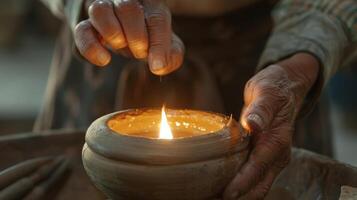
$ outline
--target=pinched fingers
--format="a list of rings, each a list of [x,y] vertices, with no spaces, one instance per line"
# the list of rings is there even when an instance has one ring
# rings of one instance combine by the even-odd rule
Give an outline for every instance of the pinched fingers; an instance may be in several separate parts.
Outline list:
[[[115,52],[124,55],[129,55],[139,59],[147,58],[150,69],[154,74],[161,75],[167,74],[179,68],[182,64],[184,51],[184,46],[181,40],[172,32],[170,10],[164,5],[163,0],[87,0],[88,13],[89,19],[82,22],[78,25],[75,31],[75,42],[81,54],[88,60],[94,64],[101,66],[107,65],[110,59],[110,55],[108,51],[103,48],[109,47]]]
[[[130,50],[130,54],[139,59],[147,57],[148,47],[148,36],[143,9],[141,4],[136,0],[95,0],[97,1],[92,1],[88,9],[89,20],[84,20],[78,24],[75,30],[75,42],[79,51],[87,60],[96,65],[101,66],[107,65],[110,60],[110,54],[101,43],[102,40],[107,45],[117,52],[119,52],[127,48]]]

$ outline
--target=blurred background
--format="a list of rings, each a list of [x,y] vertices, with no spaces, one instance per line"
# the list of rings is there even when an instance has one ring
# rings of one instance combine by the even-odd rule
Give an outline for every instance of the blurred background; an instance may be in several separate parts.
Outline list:
[[[60,27],[60,21],[53,17],[49,11],[39,2],[31,0],[0,1],[0,135],[10,134],[31,131],[36,116],[40,110],[47,81],[48,74],[56,36]],[[357,69],[347,69],[337,74],[330,82],[326,90],[330,98],[331,110],[331,125],[333,134],[334,156],[337,160],[345,162],[357,166],[357,119]]]

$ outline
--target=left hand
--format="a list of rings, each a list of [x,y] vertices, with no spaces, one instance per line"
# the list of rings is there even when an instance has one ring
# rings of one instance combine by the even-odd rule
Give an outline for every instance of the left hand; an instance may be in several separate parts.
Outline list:
[[[243,127],[247,130],[252,133],[252,142],[253,148],[247,161],[235,177],[227,187],[224,193],[224,199],[263,199],[269,190],[275,178],[288,163],[290,159],[290,154],[296,117],[307,93],[316,81],[319,69],[319,64],[316,58],[309,54],[305,53],[299,53],[275,65],[269,66],[250,79],[246,85],[244,93],[244,100],[245,104],[242,113],[240,121]]]

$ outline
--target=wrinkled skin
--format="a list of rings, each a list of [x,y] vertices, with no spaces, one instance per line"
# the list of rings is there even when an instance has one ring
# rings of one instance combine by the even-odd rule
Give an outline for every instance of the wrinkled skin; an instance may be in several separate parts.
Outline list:
[[[244,106],[241,117],[240,122],[245,129],[252,133],[253,147],[247,162],[225,190],[224,199],[254,199],[263,199],[269,190],[275,178],[288,163],[290,159],[290,153],[295,120],[306,95],[316,80],[319,69],[319,64],[313,56],[305,53],[299,53],[277,64],[269,66],[252,77],[246,85],[244,92]]]
[[[290,152],[296,117],[307,94],[316,81],[319,70],[319,63],[315,57],[307,53],[297,53],[289,58],[265,68],[250,79],[246,85],[244,92],[244,106],[240,121],[243,127],[252,134],[252,149],[248,161],[227,187],[223,195],[223,199],[263,199],[270,188],[275,178],[288,163],[290,158]],[[110,61],[111,57],[110,50],[126,56],[131,56],[138,59],[146,59],[153,74],[163,75],[173,72],[181,66],[184,53],[184,46],[180,39],[171,30],[171,13],[161,0],[86,0],[85,10],[88,14],[88,19],[80,22],[75,29],[75,43],[82,56],[92,63],[98,66],[106,66]]]
[[[101,66],[105,66],[110,62],[111,58],[110,50],[126,56],[131,56],[138,59],[146,59],[152,73],[159,75],[164,75],[176,70],[181,66],[183,60],[184,46],[182,42],[173,32],[171,26],[171,15],[169,10],[161,0],[87,0],[85,4],[85,11],[89,18],[80,22],[76,27],[74,33],[74,37],[76,45],[81,55],[94,65]]]

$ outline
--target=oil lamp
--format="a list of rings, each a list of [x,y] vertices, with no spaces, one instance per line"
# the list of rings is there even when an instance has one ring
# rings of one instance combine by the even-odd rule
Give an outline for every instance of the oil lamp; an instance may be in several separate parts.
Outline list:
[[[246,160],[248,152],[248,138],[243,135],[239,124],[231,117],[215,113],[193,110],[163,109],[136,109],[121,111],[104,116],[94,121],[88,129],[86,135],[86,141],[82,153],[83,164],[87,173],[95,185],[111,199],[170,199],[191,200],[210,199],[218,197]]]

